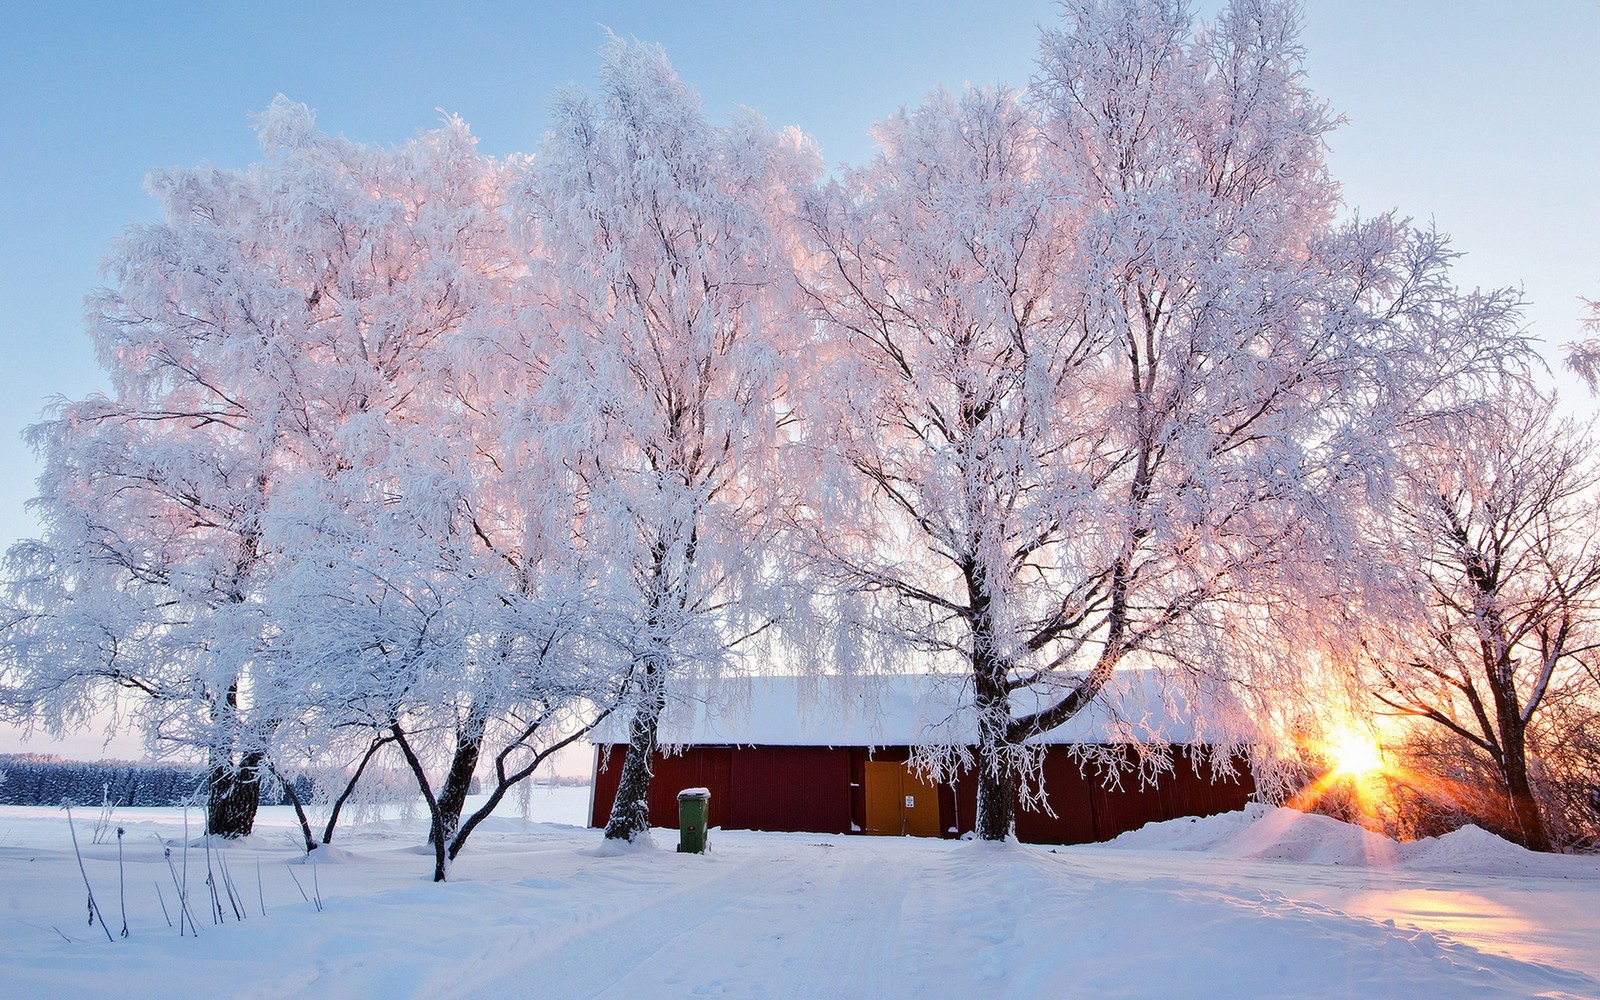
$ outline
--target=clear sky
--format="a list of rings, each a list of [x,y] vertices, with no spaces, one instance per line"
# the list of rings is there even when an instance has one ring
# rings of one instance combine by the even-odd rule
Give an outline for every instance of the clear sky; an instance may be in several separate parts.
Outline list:
[[[244,166],[258,154],[248,118],[280,92],[315,108],[322,129],[389,144],[437,123],[440,110],[462,115],[490,154],[532,151],[546,126],[546,105],[555,86],[592,81],[604,24],[621,35],[659,43],[714,115],[749,104],[777,125],[795,124],[817,138],[829,163],[860,162],[871,156],[870,122],[942,85],[1028,82],[1040,25],[1056,21],[1056,8],[1044,0],[872,0],[466,3],[120,3],[0,3],[0,548],[37,530],[24,509],[38,466],[19,435],[54,395],[81,397],[104,385],[81,323],[83,295],[97,284],[99,258],[122,227],[156,217],[141,180],[152,167],[197,165]],[[1352,211],[1397,210],[1455,235],[1464,284],[1523,286],[1532,330],[1553,348],[1577,336],[1582,296],[1600,298],[1600,7],[1586,0],[1306,0],[1304,41],[1310,86],[1349,120],[1331,139],[1331,166]],[[61,749],[34,742],[31,749],[98,753],[98,742]],[[0,753],[17,747],[16,737],[0,729]],[[1568,388],[1571,401],[1590,411],[1594,401]]]

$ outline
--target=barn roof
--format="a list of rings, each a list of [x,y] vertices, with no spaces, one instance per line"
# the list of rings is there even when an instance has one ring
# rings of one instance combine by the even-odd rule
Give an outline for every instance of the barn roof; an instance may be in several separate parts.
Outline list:
[[[659,731],[660,743],[670,746],[712,745],[825,746],[973,745],[978,742],[969,679],[961,675],[924,674],[814,677],[786,675],[707,679],[686,678],[672,683]],[[1169,675],[1155,670],[1121,670],[1096,701],[1064,725],[1037,740],[1043,743],[1197,742],[1203,738],[1187,700]],[[599,728],[591,737],[596,744],[627,742],[627,721],[625,716]]]

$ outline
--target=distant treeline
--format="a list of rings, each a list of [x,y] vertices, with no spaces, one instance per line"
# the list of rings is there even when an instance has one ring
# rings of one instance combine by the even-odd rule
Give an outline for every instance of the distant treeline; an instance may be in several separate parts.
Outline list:
[[[0,755],[0,804],[59,806],[64,800],[76,806],[100,806],[103,802],[119,807],[174,806],[189,802],[204,803],[205,768],[198,766],[108,760],[95,762],[70,761],[33,754],[21,755]],[[288,800],[280,783],[269,778],[262,782],[261,805],[286,804]],[[303,803],[310,800],[313,790],[309,778],[301,777],[294,783]]]

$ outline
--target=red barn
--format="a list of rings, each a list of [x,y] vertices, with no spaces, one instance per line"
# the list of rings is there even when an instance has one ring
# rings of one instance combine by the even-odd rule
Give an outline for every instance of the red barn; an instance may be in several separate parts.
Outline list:
[[[664,715],[648,805],[652,826],[676,827],[678,790],[703,786],[711,791],[709,826],[733,829],[954,837],[973,829],[977,785],[969,772],[937,784],[907,764],[914,745],[971,746],[974,728],[957,706],[964,703],[961,677],[921,676],[875,680],[863,693],[849,694],[842,685],[790,677],[757,678],[722,685],[716,698],[682,697]],[[1130,672],[1106,698],[1042,740],[1040,777],[1050,810],[1021,801],[1017,814],[1017,836],[1025,842],[1070,844],[1105,840],[1153,821],[1241,809],[1255,790],[1246,762],[1236,759],[1234,774],[1215,773],[1178,703],[1162,690],[1155,673]],[[590,823],[603,827],[611,809],[626,747],[625,727],[595,735],[596,757]],[[1170,770],[1141,779],[1134,738],[1178,743]]]

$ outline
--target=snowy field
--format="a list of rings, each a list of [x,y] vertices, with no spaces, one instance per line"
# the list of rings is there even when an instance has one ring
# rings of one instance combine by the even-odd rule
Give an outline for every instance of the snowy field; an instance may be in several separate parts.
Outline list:
[[[707,856],[677,855],[673,831],[656,831],[656,848],[603,853],[598,832],[581,829],[588,789],[534,790],[530,822],[496,816],[473,837],[445,886],[427,882],[432,857],[418,849],[423,820],[396,817],[343,830],[315,866],[301,862],[287,809],[265,809],[256,837],[220,850],[246,918],[212,923],[203,840],[193,839],[186,858],[198,939],[168,927],[155,886],[176,921],[176,897],[163,848],[183,865],[183,814],[173,810],[121,810],[128,938],[111,941],[85,922],[85,895],[64,815],[56,810],[0,806],[0,997],[236,998],[688,998],[1404,997],[1600,997],[1600,858],[1534,856],[1472,829],[1430,842],[1401,846],[1320,817],[1267,809],[1152,826],[1108,845],[1068,848],[714,831]],[[94,814],[74,813],[88,876],[114,935],[121,930],[116,837],[91,845]]]

